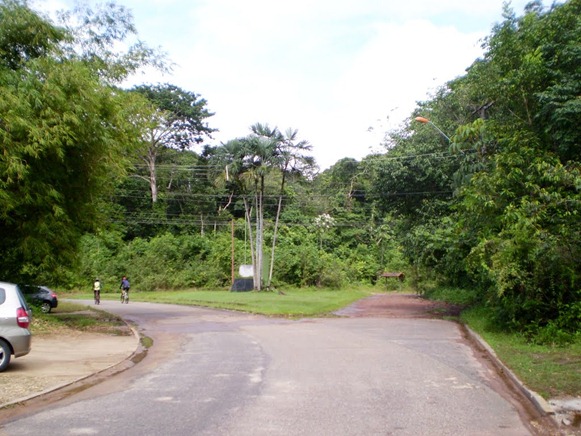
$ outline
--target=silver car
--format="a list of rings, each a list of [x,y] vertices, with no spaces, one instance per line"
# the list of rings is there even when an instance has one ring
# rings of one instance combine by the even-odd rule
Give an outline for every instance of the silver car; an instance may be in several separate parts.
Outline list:
[[[0,372],[6,369],[11,360],[11,356],[18,357],[23,356],[29,353],[31,349],[31,333],[29,328],[31,320],[31,313],[19,288],[16,284],[4,282],[0,282]]]

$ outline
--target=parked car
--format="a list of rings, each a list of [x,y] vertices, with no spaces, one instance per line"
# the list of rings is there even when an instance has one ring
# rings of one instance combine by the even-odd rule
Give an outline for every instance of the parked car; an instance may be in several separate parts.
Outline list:
[[[48,287],[44,286],[24,285],[19,285],[26,299],[33,305],[38,305],[43,313],[50,313],[52,309],[58,307],[58,298],[56,293]]]
[[[4,282],[0,282],[0,372],[6,369],[10,362],[12,355],[16,358],[23,356],[29,353],[31,349],[31,333],[29,328],[31,320],[31,312],[21,291],[16,284]]]

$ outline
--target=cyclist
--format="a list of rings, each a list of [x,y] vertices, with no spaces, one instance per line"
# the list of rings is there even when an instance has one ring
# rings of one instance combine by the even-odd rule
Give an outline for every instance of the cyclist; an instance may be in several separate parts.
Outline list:
[[[93,284],[94,298],[95,304],[98,305],[100,304],[100,296],[101,284],[99,280],[99,278],[96,278]]]
[[[122,292],[121,297],[121,302],[124,303],[128,303],[129,299],[129,295],[130,283],[126,276],[123,276],[121,283],[120,288]]]

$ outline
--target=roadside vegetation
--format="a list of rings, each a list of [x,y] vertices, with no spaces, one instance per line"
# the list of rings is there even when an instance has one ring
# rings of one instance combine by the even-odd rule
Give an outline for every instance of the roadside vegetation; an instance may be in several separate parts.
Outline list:
[[[500,359],[531,389],[547,399],[551,398],[578,397],[581,392],[581,334],[572,341],[568,339],[563,343],[559,341],[558,334],[541,342],[533,342],[524,333],[503,331],[495,324],[493,314],[482,307],[465,311],[460,319],[479,334],[492,348]]]

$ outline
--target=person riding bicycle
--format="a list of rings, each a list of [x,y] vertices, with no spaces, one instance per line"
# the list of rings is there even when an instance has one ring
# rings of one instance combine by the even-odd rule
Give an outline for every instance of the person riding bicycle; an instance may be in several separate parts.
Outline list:
[[[93,284],[93,288],[94,294],[95,304],[100,304],[100,296],[101,284],[99,280],[99,278],[96,278]]]
[[[127,302],[128,304],[129,296],[130,283],[126,276],[123,276],[121,283],[120,288],[122,292],[122,298],[124,294],[126,295],[125,302]]]

